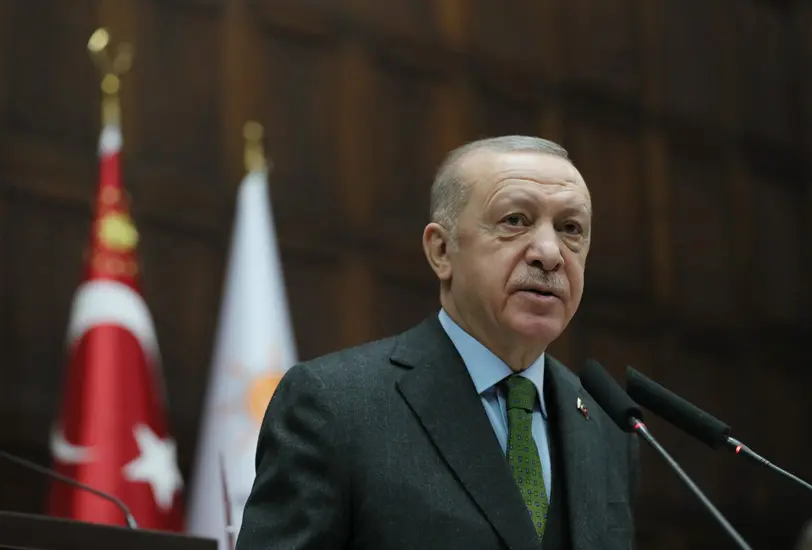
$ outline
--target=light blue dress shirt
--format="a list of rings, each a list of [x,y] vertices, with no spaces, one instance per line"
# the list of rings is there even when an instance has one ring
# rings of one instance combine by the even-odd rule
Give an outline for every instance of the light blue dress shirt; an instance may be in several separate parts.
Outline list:
[[[502,449],[506,453],[508,434],[508,425],[506,405],[506,392],[498,383],[508,376],[514,374],[510,367],[474,338],[463,330],[442,308],[439,314],[439,321],[458,351],[469,372]],[[519,375],[531,380],[535,386],[540,399],[536,400],[532,417],[532,432],[538,448],[548,500],[551,492],[551,464],[547,430],[547,415],[543,397],[544,381],[544,353],[538,359]]]

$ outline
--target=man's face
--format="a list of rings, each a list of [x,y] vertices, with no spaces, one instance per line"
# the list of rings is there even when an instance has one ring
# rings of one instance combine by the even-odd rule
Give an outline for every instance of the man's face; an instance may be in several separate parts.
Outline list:
[[[583,293],[585,263],[590,243],[591,207],[589,192],[580,174],[569,161],[553,156],[533,153],[504,153],[478,152],[464,162],[463,170],[472,188],[469,200],[458,221],[456,247],[449,246],[446,282],[450,299],[469,330],[487,335],[486,339],[539,344],[545,348],[561,334],[577,310]]]

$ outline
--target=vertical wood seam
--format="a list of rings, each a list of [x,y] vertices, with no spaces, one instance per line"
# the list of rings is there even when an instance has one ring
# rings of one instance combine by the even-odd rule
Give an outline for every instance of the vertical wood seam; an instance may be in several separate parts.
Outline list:
[[[379,198],[379,185],[373,183],[386,181],[383,173],[379,174],[377,170],[385,170],[367,154],[372,137],[367,131],[367,121],[374,115],[376,80],[370,54],[362,43],[350,35],[345,35],[339,42],[335,54],[339,68],[333,77],[337,79],[336,131],[339,153],[338,179],[340,190],[338,207],[343,214],[337,218],[346,221],[353,244],[342,263],[344,291],[336,302],[342,322],[342,344],[349,346],[372,339],[376,334],[376,302],[379,291],[371,259],[365,250],[363,235],[374,231],[373,213]]]
[[[667,142],[662,128],[657,121],[662,120],[662,70],[663,64],[661,42],[663,36],[661,15],[658,1],[640,2],[641,48],[642,54],[644,111],[649,114],[645,119],[642,149],[642,164],[643,180],[648,187],[649,222],[651,226],[650,256],[655,302],[662,311],[670,313],[673,297],[673,276],[670,253],[669,185],[667,167]]]

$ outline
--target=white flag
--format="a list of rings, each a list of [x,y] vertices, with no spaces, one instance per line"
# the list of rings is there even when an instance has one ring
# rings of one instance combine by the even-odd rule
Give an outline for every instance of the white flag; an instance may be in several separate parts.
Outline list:
[[[255,476],[255,454],[259,427],[269,400],[281,376],[297,360],[272,215],[270,210],[267,175],[266,171],[250,171],[240,184],[218,328],[195,465],[188,497],[187,531],[196,536],[217,539],[221,550],[231,550],[230,537],[226,536],[228,517],[235,541],[243,510]]]

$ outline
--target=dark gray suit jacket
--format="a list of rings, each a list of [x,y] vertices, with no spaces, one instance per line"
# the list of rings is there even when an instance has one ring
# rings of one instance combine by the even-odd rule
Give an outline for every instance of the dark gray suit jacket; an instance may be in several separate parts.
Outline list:
[[[465,365],[435,315],[401,335],[335,353],[293,367],[285,374],[268,407],[259,436],[255,483],[245,508],[236,550],[330,550],[334,549],[405,550],[538,550],[542,548],[499,444]],[[636,486],[637,442],[617,428],[581,386],[579,379],[558,361],[547,356],[545,388],[554,454],[551,508],[543,549],[617,550],[634,548],[632,501]],[[576,406],[579,396],[587,407],[589,419]]]

